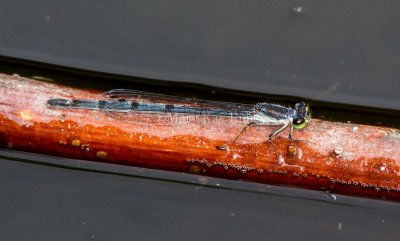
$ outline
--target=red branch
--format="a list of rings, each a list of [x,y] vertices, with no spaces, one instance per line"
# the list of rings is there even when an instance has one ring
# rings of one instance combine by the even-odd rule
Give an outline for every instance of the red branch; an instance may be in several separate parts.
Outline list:
[[[101,92],[73,88],[19,77],[0,74],[0,147],[81,159],[184,172],[228,178],[330,191],[337,193],[400,200],[400,133],[399,129],[326,121],[314,119],[304,130],[295,132],[295,138],[303,141],[290,143],[286,131],[273,140],[278,152],[274,152],[269,143],[265,141],[271,131],[269,127],[250,127],[235,145],[230,145],[228,150],[218,150],[216,146],[225,144],[234,138],[244,125],[243,121],[231,118],[201,118],[194,116],[165,115],[160,118],[136,113],[116,116],[111,116],[99,111],[78,109],[74,110],[49,108],[46,103],[48,99],[55,98],[86,99],[99,100],[105,98]]]

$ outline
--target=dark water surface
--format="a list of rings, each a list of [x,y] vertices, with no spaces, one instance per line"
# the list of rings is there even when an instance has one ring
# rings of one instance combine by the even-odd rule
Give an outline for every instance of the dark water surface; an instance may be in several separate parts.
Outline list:
[[[2,214],[0,220],[0,236],[2,240],[231,240],[398,240],[398,228],[400,224],[400,203],[350,197],[313,191],[205,177],[162,171],[61,158],[53,158],[48,156],[21,152],[0,150],[0,210]]]
[[[289,104],[303,99],[310,103],[314,117],[334,120],[398,126],[400,117],[400,13],[400,2],[396,0],[334,1],[309,0],[251,1],[127,1],[89,0],[76,2],[57,0],[2,0],[0,10],[0,71],[75,86],[95,88],[105,91],[114,88],[129,88],[208,99],[250,103],[266,101]],[[54,167],[60,164],[65,165],[65,159],[2,151],[0,155],[0,240],[360,240],[399,240],[400,208],[396,203],[326,194],[318,192],[208,178],[200,180],[195,176],[82,161],[68,160],[70,166]]]

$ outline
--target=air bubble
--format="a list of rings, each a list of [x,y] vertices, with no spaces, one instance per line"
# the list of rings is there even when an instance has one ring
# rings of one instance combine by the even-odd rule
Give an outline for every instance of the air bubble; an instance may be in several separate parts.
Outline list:
[[[334,152],[336,155],[340,155],[344,152],[344,148],[340,146],[336,146],[338,147],[335,147]]]
[[[283,165],[285,161],[282,155],[279,155],[278,159],[278,163],[281,167]]]
[[[303,13],[304,9],[302,6],[295,6],[292,8],[292,12],[296,14],[300,14]]]
[[[81,149],[85,152],[89,152],[90,150],[89,145],[83,144],[85,145],[82,145]]]

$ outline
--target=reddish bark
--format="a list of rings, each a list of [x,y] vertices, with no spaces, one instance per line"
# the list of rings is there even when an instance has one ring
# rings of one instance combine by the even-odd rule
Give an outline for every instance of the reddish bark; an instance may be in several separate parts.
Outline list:
[[[273,151],[270,144],[265,141],[271,131],[270,127],[252,127],[234,144],[225,151],[218,150],[216,146],[224,144],[236,136],[243,127],[243,121],[231,118],[195,118],[191,116],[164,116],[162,120],[138,114],[131,114],[124,117],[110,116],[98,111],[90,110],[74,110],[49,108],[46,103],[49,98],[90,99],[104,99],[102,93],[96,91],[77,89],[15,76],[0,74],[0,147],[89,160],[215,176],[233,179],[238,179],[321,190],[330,190],[336,193],[400,200],[400,133],[399,129],[344,123],[332,122],[314,119],[304,130],[295,132],[295,138],[303,141],[290,143],[286,131],[273,140],[278,153]]]

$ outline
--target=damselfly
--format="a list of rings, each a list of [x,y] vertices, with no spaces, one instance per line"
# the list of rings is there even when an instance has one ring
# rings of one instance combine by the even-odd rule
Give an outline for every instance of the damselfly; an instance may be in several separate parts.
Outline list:
[[[48,106],[54,108],[84,109],[97,110],[120,116],[129,113],[146,113],[154,115],[165,113],[193,115],[218,116],[224,116],[241,118],[246,121],[244,126],[234,139],[224,145],[216,147],[222,150],[227,149],[229,145],[235,143],[240,136],[245,132],[247,128],[254,125],[265,126],[278,126],[268,135],[268,140],[273,147],[272,142],[273,138],[289,127],[289,139],[292,140],[293,133],[293,129],[302,129],[306,126],[310,119],[308,107],[304,102],[296,103],[294,109],[271,103],[258,103],[254,105],[242,104],[227,102],[196,100],[187,98],[157,94],[153,93],[134,90],[120,89],[115,89],[105,92],[105,98],[101,100],[52,99],[47,102]]]

